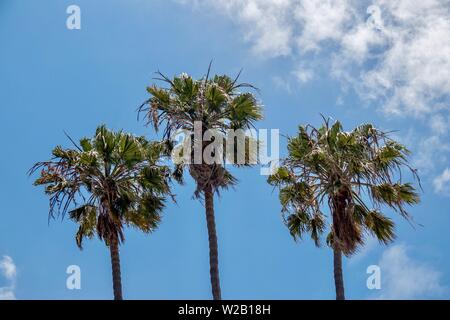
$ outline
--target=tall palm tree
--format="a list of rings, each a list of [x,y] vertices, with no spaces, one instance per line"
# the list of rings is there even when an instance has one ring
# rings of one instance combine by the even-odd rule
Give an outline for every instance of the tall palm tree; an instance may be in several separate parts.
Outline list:
[[[276,173],[269,177],[268,181],[271,185],[281,188],[279,196],[286,225],[294,239],[301,239],[305,233],[309,233],[316,245],[320,247],[322,234],[327,231],[326,203],[331,214],[330,229],[326,242],[334,251],[334,274],[337,300],[345,300],[342,266],[342,254],[349,257],[360,247],[364,245],[364,240],[367,235],[372,235],[382,243],[389,244],[395,237],[393,221],[381,211],[384,206],[392,209],[408,220],[412,219],[404,207],[416,204],[421,200],[412,183],[402,183],[402,169],[407,168],[418,181],[416,171],[409,166],[407,157],[409,153],[405,146],[390,138],[388,133],[380,131],[371,124],[362,125],[349,132],[343,131],[341,124],[337,121],[331,125],[328,119],[319,130],[311,126],[300,126],[297,136],[288,139],[288,156]]]
[[[160,214],[165,205],[166,198],[170,193],[169,185],[170,171],[168,167],[160,165],[160,159],[164,154],[164,145],[122,132],[111,132],[104,126],[99,126],[93,139],[81,139],[79,145],[74,143],[75,149],[67,149],[57,146],[53,151],[53,158],[49,161],[38,163],[30,170],[30,174],[40,171],[40,176],[35,182],[36,186],[45,185],[45,192],[50,198],[49,218],[54,218],[56,214],[63,217],[68,213],[70,218],[79,225],[75,241],[81,250],[84,237],[92,238],[96,235],[109,247],[111,258],[114,295],[115,300],[122,300],[122,291],[119,250],[119,246],[124,240],[123,226],[133,226],[148,234],[155,229],[160,221]]]
[[[175,134],[181,130],[188,133],[194,143],[200,143],[202,156],[208,145],[205,141],[199,141],[195,136],[195,130],[200,126],[202,138],[204,133],[210,130],[221,133],[226,142],[229,130],[247,129],[253,127],[254,122],[262,118],[261,109],[253,94],[240,92],[240,89],[250,88],[255,89],[251,85],[237,82],[239,77],[232,79],[225,75],[219,75],[209,78],[210,68],[208,72],[204,78],[197,80],[186,74],[170,79],[159,72],[159,79],[165,83],[166,87],[151,86],[146,89],[151,96],[140,108],[140,112],[145,112],[148,124],[153,124],[155,130],[164,125],[164,138],[169,141],[173,140]],[[221,291],[219,277],[217,236],[214,211],[214,194],[222,188],[226,188],[236,183],[236,179],[231,174],[221,163],[209,163],[202,158],[199,162],[186,161],[177,165],[175,171],[180,178],[184,168],[188,168],[191,175],[196,182],[197,187],[194,196],[204,199],[209,240],[210,260],[210,273],[213,299],[221,300]],[[240,165],[250,165],[250,150],[246,146],[244,161]],[[224,155],[236,156],[237,149],[229,149]]]

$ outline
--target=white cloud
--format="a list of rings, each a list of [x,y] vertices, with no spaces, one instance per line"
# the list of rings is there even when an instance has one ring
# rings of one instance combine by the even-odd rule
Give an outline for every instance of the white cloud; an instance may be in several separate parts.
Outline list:
[[[313,71],[310,69],[302,68],[298,68],[300,69],[297,69],[292,72],[297,81],[301,83],[302,84],[308,82],[313,79],[314,75]]]
[[[426,163],[436,158],[443,159],[449,154],[448,148],[435,148],[432,158],[425,159],[425,154],[429,148],[426,141],[443,142],[450,140],[448,127],[450,117],[450,0],[425,0],[419,1],[401,0],[195,0],[196,5],[209,7],[229,17],[241,27],[242,38],[250,44],[254,54],[264,58],[287,57],[293,60],[292,73],[292,86],[282,85],[293,91],[293,86],[315,79],[321,74],[330,75],[342,84],[343,89],[353,88],[364,103],[377,106],[388,118],[404,118],[407,125],[413,127],[420,126],[421,138],[413,141],[419,153],[418,162]],[[442,170],[434,163],[429,171]],[[313,66],[305,69],[304,65]]]
[[[375,56],[369,51],[365,54],[366,59],[375,59],[375,66],[362,68],[360,78],[363,82],[362,88],[369,93],[361,93],[375,99],[384,99],[384,110],[390,114],[422,116],[444,109],[444,101],[449,101],[450,81],[450,1],[444,0],[429,0],[416,3],[405,0],[388,1],[384,0],[374,1],[383,19],[378,34],[379,40],[373,41],[373,37],[366,37],[361,43],[366,44],[370,49],[377,50],[383,45],[381,52]]]
[[[418,168],[421,172],[426,173],[434,172],[435,169],[444,165],[449,161],[447,155],[450,151],[450,145],[447,139],[444,139],[438,135],[433,135],[426,138],[415,135],[411,138],[416,139],[408,143],[411,144],[416,143],[417,150],[414,159],[413,163],[414,167]]]
[[[408,254],[407,248],[403,245],[396,245],[391,247],[384,252],[378,265],[380,266],[382,283],[381,292],[379,299],[416,299],[435,298],[440,296],[446,291],[445,287],[441,285],[441,273],[431,266],[411,258]]]
[[[177,2],[199,5],[205,5],[225,14],[231,19],[242,25],[245,30],[243,37],[247,41],[252,42],[252,49],[255,54],[262,57],[269,58],[288,55],[292,53],[291,43],[293,35],[293,26],[289,21],[285,19],[289,14],[292,4],[292,0],[250,0],[246,1],[238,0],[216,1],[210,0],[182,1]]]
[[[319,51],[324,43],[328,41],[340,41],[344,34],[347,25],[351,22],[354,17],[354,11],[350,1],[346,0],[325,0],[321,1],[311,0],[304,0],[300,1],[290,1],[295,20],[301,30],[297,36],[297,44],[301,52],[315,51]]]
[[[447,133],[449,131],[450,121],[450,116],[445,117],[441,114],[437,114],[433,116],[432,116],[430,120],[430,124],[432,131],[439,135],[443,135]]]
[[[11,257],[7,256],[3,256],[3,257],[0,261],[0,269],[1,273],[6,279],[11,280],[15,278],[17,272],[16,267]]]
[[[13,288],[8,287],[0,287],[0,300],[14,300],[16,299]]]
[[[0,287],[0,300],[15,300],[15,295],[14,291],[15,287],[15,282],[17,274],[17,269],[12,258],[8,256],[4,256],[0,261],[0,273],[10,284],[6,287]]]
[[[436,192],[448,195],[450,195],[450,168],[446,168],[442,173],[442,174],[435,178],[433,182]]]
[[[301,85],[306,83],[314,79],[314,72],[311,68],[304,65],[299,65],[296,69],[282,76],[277,75],[272,77],[272,81],[276,88],[287,92],[291,94],[294,86],[299,84]]]
[[[225,14],[242,26],[244,39],[252,44],[252,51],[267,58],[291,55],[296,57],[300,64],[304,63],[305,53],[322,52],[324,47],[333,46],[325,56],[319,56],[333,62],[334,75],[340,80],[352,82],[358,92],[363,98],[376,101],[384,100],[383,109],[390,114],[422,116],[438,110],[447,109],[446,105],[450,100],[450,0],[425,0],[418,2],[407,0],[277,0],[197,0],[196,4],[210,6]]]

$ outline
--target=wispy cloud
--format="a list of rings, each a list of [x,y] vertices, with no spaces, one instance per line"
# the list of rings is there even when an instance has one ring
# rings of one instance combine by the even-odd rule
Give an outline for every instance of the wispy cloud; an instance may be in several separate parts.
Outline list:
[[[295,70],[294,69],[293,74],[294,76],[298,82],[302,84],[308,82],[312,80],[314,76],[314,74],[313,70],[306,68],[299,68]]]
[[[9,285],[5,287],[0,287],[0,300],[13,300],[16,298],[14,292],[17,273],[17,269],[15,264],[12,258],[8,256],[4,256],[0,261],[0,273],[9,283]]]
[[[382,284],[381,293],[377,298],[382,299],[421,299],[441,297],[446,291],[445,287],[441,283],[441,273],[432,266],[421,262],[413,258],[409,254],[406,245],[395,245],[385,250],[379,262],[381,273]]]
[[[442,174],[435,178],[433,182],[436,192],[444,194],[450,196],[450,168],[446,168],[442,173]]]

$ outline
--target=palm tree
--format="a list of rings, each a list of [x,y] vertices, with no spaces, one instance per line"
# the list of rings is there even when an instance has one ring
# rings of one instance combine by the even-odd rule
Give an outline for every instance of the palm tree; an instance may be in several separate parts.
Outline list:
[[[148,234],[155,229],[160,221],[160,214],[165,205],[166,198],[170,193],[169,185],[170,171],[168,167],[159,164],[165,148],[163,144],[149,141],[142,137],[138,137],[122,132],[111,132],[104,126],[99,126],[96,131],[95,137],[91,139],[82,139],[78,145],[73,142],[75,149],[67,149],[57,146],[53,151],[53,158],[49,161],[37,163],[30,171],[30,175],[40,170],[40,175],[34,184],[45,186],[45,192],[50,198],[49,218],[55,218],[55,213],[63,217],[68,213],[70,218],[79,225],[75,241],[81,250],[84,237],[92,238],[96,235],[109,247],[111,258],[114,295],[115,300],[122,300],[122,291],[119,250],[119,246],[124,240],[123,226],[133,226]]]
[[[405,146],[390,138],[388,133],[379,130],[371,124],[364,124],[349,132],[344,131],[338,120],[332,126],[328,119],[319,130],[311,126],[300,126],[298,134],[288,140],[288,156],[276,173],[269,177],[268,182],[272,185],[280,188],[280,199],[284,220],[294,240],[301,239],[305,233],[309,233],[316,246],[320,246],[323,233],[327,230],[326,209],[325,201],[331,213],[330,230],[327,239],[328,246],[332,248],[334,253],[334,274],[337,300],[345,300],[342,266],[342,254],[349,257],[364,244],[365,237],[370,234],[384,244],[390,243],[395,237],[393,221],[381,211],[384,206],[392,209],[411,222],[411,217],[404,207],[419,203],[420,199],[412,183],[402,183],[402,169],[409,169],[420,184],[416,171],[409,166],[407,157],[409,153]]]
[[[154,85],[146,89],[152,96],[141,106],[140,111],[145,113],[148,124],[153,124],[156,131],[163,125],[165,126],[164,137],[168,141],[173,141],[174,135],[181,130],[188,133],[188,137],[192,139],[194,145],[200,143],[201,155],[209,145],[204,141],[198,141],[194,133],[196,128],[200,128],[201,138],[209,129],[221,133],[226,142],[230,130],[247,129],[253,127],[254,122],[262,118],[261,108],[252,93],[241,93],[239,89],[246,88],[255,89],[250,84],[238,83],[239,74],[234,80],[225,75],[217,75],[210,78],[210,67],[207,74],[204,78],[197,80],[186,74],[170,79],[159,72],[160,79],[168,86],[160,87]],[[197,187],[194,196],[197,198],[204,199],[209,240],[210,260],[210,273],[213,299],[221,300],[221,292],[219,276],[217,235],[214,211],[214,194],[222,188],[226,188],[235,184],[236,180],[226,168],[220,163],[209,163],[202,158],[197,162],[185,161],[176,165],[175,175],[181,178],[184,168],[188,168],[191,175],[196,182]],[[246,146],[244,161],[240,165],[250,165],[250,151]],[[237,149],[229,149],[224,155],[236,156]],[[249,143],[248,136],[244,142]]]

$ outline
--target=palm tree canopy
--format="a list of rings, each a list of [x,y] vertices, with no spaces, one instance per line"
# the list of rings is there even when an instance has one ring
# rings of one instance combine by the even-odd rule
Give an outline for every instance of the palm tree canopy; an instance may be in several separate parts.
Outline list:
[[[194,136],[195,123],[201,123],[202,134],[207,130],[212,130],[222,133],[225,140],[228,130],[251,129],[255,122],[262,118],[261,107],[252,93],[239,91],[246,88],[255,89],[252,85],[245,83],[238,83],[239,75],[234,79],[224,75],[209,76],[210,68],[206,76],[197,81],[187,74],[183,74],[170,79],[159,72],[159,79],[165,83],[166,87],[151,86],[146,89],[151,96],[138,110],[145,113],[148,124],[152,124],[157,132],[161,126],[165,127],[163,135],[165,139],[172,140],[175,134],[181,130]],[[221,165],[182,163],[176,169],[177,176],[181,178],[184,167],[188,166],[191,174],[197,182],[197,196],[209,184],[214,190],[234,184],[237,180]],[[245,165],[249,163],[248,159],[253,157],[246,153],[251,153],[249,146],[250,142],[247,136],[245,151]],[[236,150],[225,150],[224,156],[231,156],[236,160]]]
[[[419,196],[412,183],[402,183],[402,169],[409,169],[418,181],[417,172],[408,165],[409,152],[405,146],[390,138],[388,134],[376,128],[371,124],[362,125],[349,132],[344,131],[339,121],[331,125],[328,119],[319,130],[311,126],[300,126],[297,135],[288,139],[288,156],[276,173],[267,179],[270,184],[280,188],[280,199],[283,215],[291,234],[296,240],[308,232],[315,243],[319,247],[321,238],[327,228],[324,202],[327,201],[329,209],[332,213],[338,200],[345,204],[345,216],[337,220],[338,225],[332,225],[327,240],[328,246],[338,245],[344,254],[351,255],[364,241],[365,235],[370,234],[386,245],[395,238],[393,221],[383,213],[382,208],[387,207],[397,212],[406,219],[412,219],[405,207],[419,203]]]
[[[114,237],[120,242],[124,240],[123,231],[124,224],[135,227],[147,233],[152,231],[159,225],[161,212],[164,207],[167,196],[171,195],[169,186],[170,176],[169,168],[160,164],[161,157],[166,154],[165,147],[162,143],[150,142],[143,137],[137,137],[127,133],[110,131],[104,126],[99,126],[93,139],[84,138],[80,140],[79,146],[74,143],[75,149],[68,149],[58,146],[53,150],[53,158],[49,161],[38,163],[30,170],[30,174],[40,171],[40,177],[33,183],[37,186],[45,185],[45,192],[50,198],[50,206],[49,217],[55,217],[55,213],[64,217],[67,212],[70,218],[80,225],[76,237],[77,245],[81,248],[84,237],[91,238],[96,235],[107,243]]]

